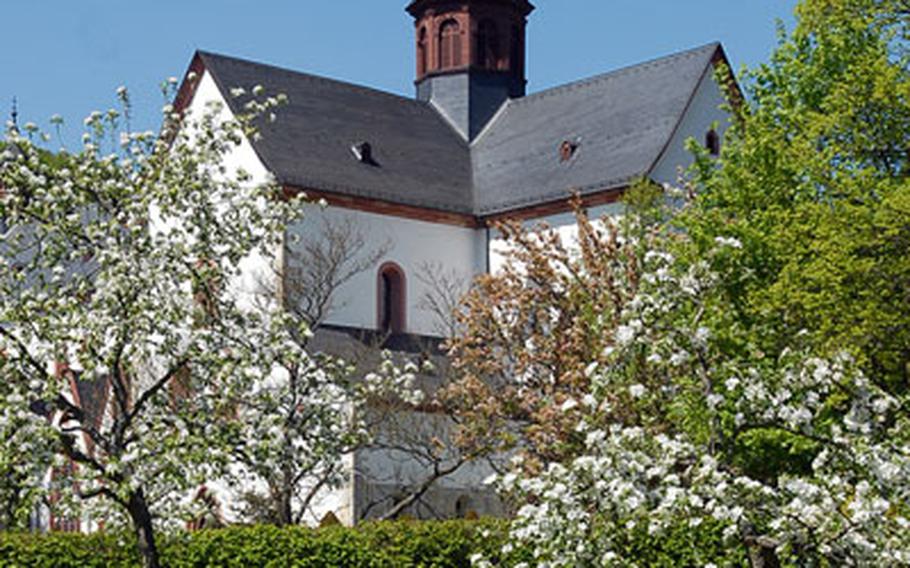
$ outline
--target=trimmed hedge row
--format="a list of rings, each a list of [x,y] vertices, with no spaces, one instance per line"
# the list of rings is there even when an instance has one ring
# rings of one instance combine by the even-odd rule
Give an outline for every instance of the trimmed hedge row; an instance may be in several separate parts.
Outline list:
[[[269,526],[241,527],[185,533],[163,538],[160,544],[163,565],[178,568],[225,567],[329,567],[334,566],[375,568],[419,566],[442,568],[470,566],[470,556],[478,552],[496,553],[504,540],[505,524],[497,521],[412,522],[369,523],[352,530],[338,526],[314,530],[300,527],[282,529]],[[131,567],[138,565],[139,559],[130,535],[102,534],[85,535],[56,533],[43,535],[22,533],[0,533],[0,567],[76,568]]]
[[[356,568],[427,567],[470,567],[470,556],[482,552],[497,565],[509,566],[532,558],[518,550],[505,559],[499,554],[507,533],[507,525],[500,520],[471,521],[368,523],[353,529],[335,526],[316,530],[298,527],[282,529],[268,526],[242,527],[186,533],[164,538],[160,545],[163,565],[174,568],[233,567],[352,567]],[[132,567],[140,564],[131,535],[99,534],[92,535],[0,533],[0,567],[75,568]],[[725,566],[747,566],[744,551],[725,549],[718,527],[704,526],[697,530],[683,529],[672,530],[658,538],[650,538],[646,531],[638,532],[621,545],[626,554],[635,557],[639,566],[703,566],[710,562]]]

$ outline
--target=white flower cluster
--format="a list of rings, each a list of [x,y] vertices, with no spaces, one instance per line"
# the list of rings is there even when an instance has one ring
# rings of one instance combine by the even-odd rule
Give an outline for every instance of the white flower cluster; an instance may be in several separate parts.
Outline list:
[[[910,564],[910,451],[906,405],[857,371],[846,356],[831,361],[810,357],[795,347],[773,362],[744,348],[746,354],[726,352],[715,330],[724,325],[725,311],[710,312],[719,280],[706,262],[686,267],[662,251],[645,255],[645,274],[637,297],[630,301],[614,334],[608,363],[589,366],[593,401],[583,406],[578,430],[587,437],[581,455],[566,464],[554,464],[538,475],[528,477],[520,467],[494,481],[503,492],[525,503],[512,524],[510,550],[521,545],[533,553],[536,566],[635,565],[636,559],[624,557],[619,538],[633,529],[645,530],[655,537],[672,526],[698,527],[707,521],[723,526],[730,547],[767,547],[773,554],[804,564],[823,562],[833,565],[900,566]],[[815,459],[808,468],[787,470],[771,476],[750,475],[731,460],[723,441],[757,429],[785,434],[809,447]],[[691,429],[666,420],[653,429],[654,414],[636,424],[628,415],[641,404],[644,412],[678,412],[684,402],[699,413],[690,418],[703,426]],[[621,397],[629,402],[622,419],[604,419],[603,411]],[[739,248],[738,241],[722,240],[716,246]],[[477,556],[475,565],[490,565]]]
[[[42,488],[35,478],[46,474],[55,454],[76,465],[67,490],[125,511],[129,502],[142,499],[159,522],[183,522],[188,499],[203,481],[235,473],[242,464],[270,481],[278,471],[293,471],[294,480],[327,472],[327,485],[335,483],[337,462],[365,433],[356,410],[367,397],[381,394],[414,400],[412,371],[384,373],[380,380],[357,381],[345,362],[311,356],[305,347],[310,331],[250,278],[251,267],[275,267],[287,226],[302,215],[302,204],[281,194],[277,184],[255,184],[248,173],[229,169],[229,157],[245,139],[256,135],[256,117],[272,117],[286,97],[266,95],[261,86],[244,95],[246,113],[234,116],[216,103],[200,114],[165,104],[162,134],[129,132],[130,102],[126,88],[117,91],[121,109],[90,114],[80,152],[51,154],[12,130],[0,159],[0,215],[8,229],[0,237],[0,418],[4,435],[0,453],[0,475],[21,487]],[[173,96],[176,82],[167,80],[162,88]]]

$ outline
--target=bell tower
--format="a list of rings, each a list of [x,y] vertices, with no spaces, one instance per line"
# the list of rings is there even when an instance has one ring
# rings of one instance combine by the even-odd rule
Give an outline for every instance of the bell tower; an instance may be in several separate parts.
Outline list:
[[[472,141],[507,99],[524,96],[526,88],[525,65],[525,45],[527,17],[535,8],[526,0],[413,0],[406,10],[415,18],[416,46],[416,83],[418,99],[433,104],[467,140]]]

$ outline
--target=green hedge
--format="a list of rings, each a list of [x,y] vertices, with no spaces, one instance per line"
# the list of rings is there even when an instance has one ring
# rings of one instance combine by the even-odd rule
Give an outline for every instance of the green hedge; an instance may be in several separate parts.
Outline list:
[[[0,567],[99,567],[131,567],[137,565],[137,555],[134,550],[133,542],[127,538],[119,539],[113,535],[105,534],[82,535],[57,533],[44,535],[17,533],[0,533]]]
[[[491,522],[479,523],[455,522],[400,522],[366,524],[356,529],[334,527],[317,530],[297,529],[279,529],[272,527],[241,528],[202,532],[183,536],[182,540],[169,542],[162,555],[167,565],[179,568],[214,566],[232,567],[269,566],[324,567],[328,566],[373,567],[425,566],[430,567],[469,567],[471,555],[480,550],[494,548],[501,542],[504,531],[501,524]],[[499,536],[495,538],[483,538],[484,530],[494,530]]]
[[[280,529],[268,526],[242,527],[187,533],[163,539],[160,547],[163,565],[176,568],[207,567],[248,567],[252,566],[283,567],[329,567],[333,566],[383,568],[416,566],[441,568],[470,566],[470,557],[477,552],[496,553],[504,540],[505,524],[496,521],[417,522],[367,523],[355,529],[335,527],[314,530],[303,528]],[[0,533],[0,567],[82,568],[131,567],[139,563],[131,537],[109,534],[56,534],[40,535],[16,533]]]
[[[497,565],[508,566],[530,558],[520,551],[505,559],[498,554],[505,541],[507,526],[503,521],[475,521],[367,523],[354,529],[331,527],[315,530],[300,528],[281,529],[269,526],[241,527],[181,534],[163,538],[160,544],[164,566],[179,568],[226,567],[334,567],[469,567],[472,554],[483,553]],[[131,535],[99,534],[88,535],[68,534],[42,535],[0,532],[0,567],[81,568],[133,567],[139,563]],[[743,550],[726,550],[720,536],[720,527],[704,526],[697,530],[679,528],[656,538],[649,537],[646,531],[633,533],[620,545],[625,554],[636,558],[639,566],[703,566],[711,561],[721,566],[747,566]]]

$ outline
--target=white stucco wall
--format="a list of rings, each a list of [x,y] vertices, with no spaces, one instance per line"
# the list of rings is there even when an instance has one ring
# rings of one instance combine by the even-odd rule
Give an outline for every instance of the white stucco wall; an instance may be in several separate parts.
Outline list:
[[[241,262],[242,275],[228,285],[240,297],[242,307],[262,300],[262,295],[265,290],[277,291],[275,260],[266,258],[255,252]],[[253,187],[267,183],[272,177],[256,153],[249,141],[244,137],[241,141],[225,158],[224,162],[227,167],[227,176],[233,178],[240,171],[250,175],[248,184]],[[190,118],[200,118],[210,111],[208,106],[214,102],[220,103],[221,109],[217,117],[217,122],[226,122],[232,120],[234,116],[210,73],[206,70],[202,75],[195,94],[187,110]],[[263,202],[263,206],[269,206]]]
[[[577,234],[574,212],[565,212],[525,221],[524,226],[531,230],[537,229],[543,223],[559,233],[564,243],[571,245]],[[490,241],[490,272],[494,274],[502,270],[509,248],[506,242],[498,232],[493,232]],[[595,221],[606,216],[615,216],[621,214],[624,205],[617,203],[611,203],[589,208],[587,212],[590,219]]]
[[[326,223],[348,224],[360,234],[366,244],[361,256],[369,256],[376,250],[384,251],[373,266],[356,275],[335,291],[325,324],[374,330],[378,323],[378,270],[384,263],[393,262],[403,270],[406,280],[406,331],[413,334],[437,335],[439,330],[435,315],[420,308],[421,297],[432,290],[419,277],[428,267],[449,272],[466,281],[489,269],[494,273],[501,269],[505,244],[493,231],[489,236],[486,229],[479,230],[334,207],[321,207],[315,204],[307,206],[303,220],[288,229],[288,274],[307,267],[294,265],[295,251],[300,251],[308,243],[321,238]],[[676,183],[679,170],[691,164],[691,157],[685,148],[685,141],[692,136],[701,143],[713,122],[718,121],[718,133],[722,136],[726,127],[727,115],[718,108],[725,102],[709,71],[698,87],[686,115],[653,173],[653,180],[663,183]],[[352,469],[380,484],[393,484],[393,479],[406,484],[422,479],[426,472],[417,462],[391,452],[366,451],[359,454]],[[245,141],[230,157],[229,162],[233,168],[241,167],[252,175],[255,183],[268,179],[268,172],[249,143]],[[468,466],[442,481],[439,486],[455,491],[477,488],[490,471],[483,464]],[[346,487],[326,494],[319,506],[319,513],[332,510],[346,523],[352,522],[352,487]],[[196,112],[202,112],[206,101],[223,99],[215,83],[207,73],[202,78],[191,108]],[[527,221],[530,227],[544,220],[570,241],[575,235],[574,217],[570,212]],[[243,282],[238,283],[241,289],[254,289],[271,268],[264,264],[262,259],[251,258]],[[615,203],[591,208],[588,213],[591,218],[620,214],[623,206]],[[434,432],[443,432],[448,429],[435,418],[421,416],[422,427]],[[418,431],[422,428],[414,425],[413,430]]]
[[[716,122],[716,131],[722,140],[728,125],[729,115],[720,108],[727,102],[710,68],[698,85],[688,108],[671,140],[650,176],[657,183],[678,185],[681,173],[693,163],[692,154],[686,148],[687,139],[693,138],[704,145],[706,135]],[[533,228],[543,222],[559,232],[565,243],[572,243],[577,232],[575,227],[574,214],[569,212],[532,219],[525,222],[526,227]],[[498,234],[494,234],[490,242],[490,271],[495,273],[502,268],[507,247],[504,241]],[[595,220],[605,216],[613,216],[622,214],[623,206],[620,202],[589,208],[588,213],[589,218]]]
[[[387,449],[370,449],[357,453],[357,473],[379,484],[417,484],[433,473],[430,466],[417,460],[414,456],[433,448],[434,440],[443,442],[447,449],[456,446],[451,438],[454,431],[454,424],[445,415],[426,413],[398,412],[383,417],[382,430],[378,437],[380,443],[412,448],[412,452]],[[436,483],[441,487],[464,490],[483,488],[483,481],[495,471],[484,461],[476,461],[464,465],[453,473],[439,479]],[[457,457],[457,452],[449,451],[438,458],[443,469],[451,466]]]
[[[383,215],[367,212],[312,205],[305,211],[303,221],[289,229],[288,248],[298,250],[313,239],[319,239],[325,223],[348,223],[362,235],[366,244],[361,257],[368,256],[377,251],[384,251],[375,266],[356,275],[337,290],[333,298],[331,312],[324,322],[333,325],[370,329],[376,329],[378,316],[378,270],[384,263],[393,262],[404,271],[406,283],[406,332],[423,335],[438,335],[437,322],[435,315],[419,308],[420,299],[432,289],[420,278],[425,268],[432,267],[454,273],[468,281],[475,275],[485,270],[485,231]],[[288,255],[289,272],[302,267],[294,266],[295,254]],[[300,237],[296,245],[294,236]]]
[[[188,108],[189,116],[201,117],[206,111],[208,104],[213,101],[221,103],[223,108],[219,115],[219,120],[226,121],[234,118],[216,83],[208,71],[204,71],[201,77],[195,94]],[[244,139],[238,147],[228,157],[226,162],[229,166],[229,170],[235,170],[242,169],[252,176],[251,183],[258,184],[263,183],[269,179],[268,171],[259,158],[249,141]]]
[[[704,144],[706,135],[711,128],[713,123],[717,123],[716,131],[720,136],[722,143],[724,133],[728,127],[729,115],[719,107],[727,102],[714,77],[713,69],[709,69],[699,84],[688,109],[665,152],[652,173],[652,179],[659,183],[678,184],[680,177],[680,168],[688,168],[692,162],[692,156],[685,147],[685,142],[692,137],[700,144]]]
[[[310,239],[319,239],[325,222],[351,223],[362,236],[367,244],[364,256],[377,249],[386,251],[373,268],[357,275],[335,292],[330,313],[325,323],[339,326],[376,329],[378,321],[378,268],[386,262],[394,262],[404,270],[406,281],[406,331],[413,334],[436,335],[438,326],[434,315],[418,307],[420,300],[430,289],[419,277],[425,266],[439,266],[467,280],[486,269],[486,231],[332,207],[321,207],[313,203],[304,210],[304,219],[288,230],[288,247],[297,250]],[[244,141],[227,159],[231,170],[242,169],[252,175],[252,183],[263,183],[269,179],[269,173],[248,141]],[[208,101],[224,102],[223,120],[232,116],[214,80],[205,71],[189,109],[194,114],[203,114]],[[260,258],[251,258],[245,264],[244,282],[237,283],[239,289],[254,290],[270,271]],[[288,272],[301,267],[289,265]],[[295,245],[295,236],[302,240]]]

